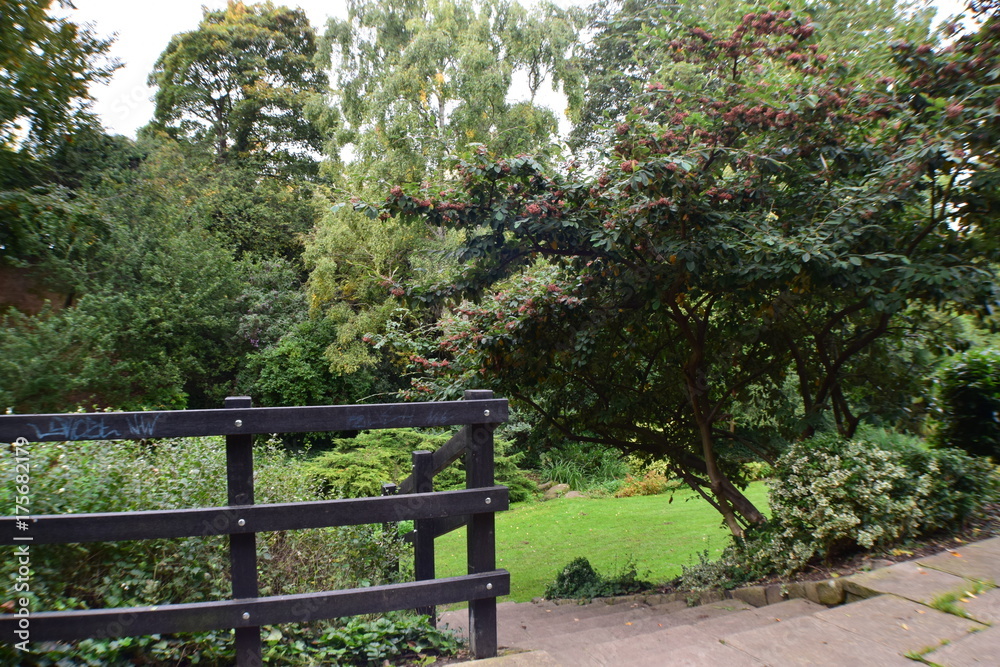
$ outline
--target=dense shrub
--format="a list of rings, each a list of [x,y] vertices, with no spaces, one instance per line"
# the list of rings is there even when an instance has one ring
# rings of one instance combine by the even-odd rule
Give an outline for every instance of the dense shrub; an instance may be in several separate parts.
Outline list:
[[[332,440],[332,449],[318,454],[307,464],[307,468],[322,484],[327,491],[336,491],[347,497],[379,496],[383,483],[399,483],[410,474],[412,452],[421,450],[434,451],[447,442],[452,434],[433,434],[407,429],[395,429],[363,432],[354,438],[338,438]],[[495,461],[497,483],[509,486],[511,503],[530,499],[536,486],[516,467],[521,455],[508,453],[510,445],[506,441],[495,439]],[[462,462],[459,460],[434,477],[434,490],[451,490],[465,488],[465,474]]]
[[[31,463],[31,508],[34,515],[188,508],[226,505],[225,447],[221,438],[191,438],[150,442],[57,442],[28,444]],[[227,599],[231,596],[227,537],[217,536],[179,539],[39,546],[32,549],[31,608],[35,611],[149,605]],[[261,595],[284,595],[384,583],[394,577],[384,566],[401,555],[403,549],[396,535],[384,534],[379,526],[348,527],[258,534]],[[231,631],[176,637],[150,637],[86,641],[49,648],[36,664],[55,664],[60,654],[73,657],[74,664],[112,664],[153,657],[176,664],[190,659],[194,651],[202,662],[231,662]],[[258,503],[295,502],[321,499],[300,461],[272,442],[255,447],[255,498]],[[12,508],[15,470],[12,456],[0,461],[0,502]],[[0,578],[9,581],[16,573],[17,559],[0,561]]]
[[[1000,349],[967,351],[941,373],[940,388],[941,425],[936,438],[940,445],[959,448],[975,456],[991,456],[1000,462]]]
[[[940,529],[957,527],[984,504],[998,498],[998,480],[995,466],[954,449],[929,449],[917,438],[869,428],[850,441],[826,433],[795,444],[776,464],[770,493],[771,523],[747,534],[746,540],[726,549],[716,563],[703,562],[684,571],[684,586],[695,588],[735,584],[777,572],[785,575],[802,569],[811,562],[833,557],[847,551],[882,547]]]
[[[545,595],[546,599],[588,599],[631,594],[652,588],[650,583],[639,579],[634,563],[630,563],[618,574],[612,577],[607,577],[598,573],[585,557],[578,557],[565,566],[559,573],[554,581],[546,587]]]
[[[843,440],[834,434],[824,434],[793,445],[778,463],[770,493],[770,507],[776,520],[777,540],[787,548],[786,568],[798,570],[815,557],[824,557],[857,547],[870,548],[916,534],[921,526],[923,501],[929,497],[933,484],[932,471],[908,469],[900,452],[861,439]]]

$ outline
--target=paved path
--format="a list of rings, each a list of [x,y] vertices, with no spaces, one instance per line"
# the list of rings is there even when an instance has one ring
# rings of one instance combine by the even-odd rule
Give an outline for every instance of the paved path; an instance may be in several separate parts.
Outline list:
[[[777,600],[771,591],[747,591],[733,599],[713,600],[694,608],[666,596],[640,596],[581,605],[567,602],[505,603],[498,606],[500,644],[512,652],[498,658],[468,663],[485,667],[594,667],[689,666],[695,667],[886,666],[913,666],[923,663],[945,667],[1000,666],[1000,548],[1000,537],[931,556],[825,582],[848,600],[847,604],[829,607],[819,603],[813,591],[807,599]],[[453,627],[464,628],[465,612],[446,612],[441,620]],[[803,587],[787,587],[784,593],[806,596]]]

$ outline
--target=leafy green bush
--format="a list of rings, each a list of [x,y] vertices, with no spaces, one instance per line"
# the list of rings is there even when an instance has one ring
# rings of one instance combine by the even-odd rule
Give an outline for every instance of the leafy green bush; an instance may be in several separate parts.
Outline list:
[[[932,487],[932,480],[927,472],[907,469],[899,452],[859,439],[846,441],[833,434],[822,434],[792,446],[778,463],[770,496],[771,508],[780,525],[777,537],[787,548],[787,568],[799,569],[815,557],[825,557],[858,547],[867,549],[895,541],[904,536],[916,534],[921,524],[921,501],[927,498]]]
[[[432,627],[427,616],[392,614],[372,620],[353,618],[341,627],[328,629],[319,640],[316,649],[310,657],[319,663],[338,665],[383,665],[387,661],[400,658],[426,659],[430,656],[449,655],[457,652],[461,644],[454,633]]]
[[[77,267],[78,273],[86,276],[89,284],[80,286],[73,306],[57,310],[49,308],[33,316],[12,311],[0,318],[0,408],[12,407],[18,412],[58,412],[77,406],[114,406],[120,409],[219,407],[239,353],[236,336],[239,315],[234,297],[240,290],[239,269],[227,252],[197,229],[172,229],[151,224],[136,227],[115,224],[92,267]]]
[[[28,446],[32,469],[32,513],[38,515],[188,508],[226,505],[225,447],[221,438],[191,438],[150,442],[74,442],[33,443]],[[193,538],[42,546],[32,550],[31,608],[35,611],[153,605],[230,598],[228,541],[225,536]],[[384,583],[397,576],[384,565],[399,558],[404,548],[396,535],[383,533],[381,526],[352,526],[258,534],[261,595],[284,595]],[[176,664],[196,653],[202,661],[231,661],[231,632],[215,632],[181,637],[143,637],[75,642],[46,653],[63,651],[77,663],[101,665],[153,656]],[[321,499],[299,459],[291,456],[274,442],[255,446],[255,494],[257,503],[297,502]],[[12,508],[15,470],[10,456],[0,461],[0,502]],[[10,581],[16,574],[16,558],[0,561],[0,579]]]
[[[411,473],[412,452],[421,450],[434,451],[447,442],[452,434],[431,434],[409,429],[394,429],[364,432],[353,438],[338,438],[332,440],[333,449],[316,455],[307,465],[307,469],[319,480],[327,491],[336,491],[347,497],[380,496],[382,483],[399,483]],[[510,443],[495,439],[495,462],[497,483],[509,486],[511,502],[521,502],[533,496],[535,486],[516,465],[521,455],[508,453]],[[465,488],[465,475],[463,462],[457,461],[434,477],[435,490],[451,490]]]
[[[1000,349],[987,349],[966,352],[942,372],[940,384],[941,424],[936,441],[941,445],[959,448],[975,456],[991,456],[1000,462]]]
[[[652,585],[648,582],[638,579],[635,563],[629,563],[618,575],[609,578],[598,573],[584,556],[573,560],[560,571],[554,582],[546,586],[545,595],[546,599],[589,599],[630,594],[650,589]]]
[[[774,573],[790,574],[819,559],[828,559],[847,551],[881,547],[938,530],[957,527],[984,504],[997,499],[1000,487],[995,466],[954,449],[929,449],[917,438],[877,429],[865,429],[853,440],[844,440],[833,434],[823,434],[793,445],[775,466],[770,497],[772,520],[768,525],[749,532],[745,540],[726,549],[716,563],[704,562],[683,570],[684,587],[697,588],[733,585]]]
[[[921,534],[939,530],[948,530],[960,525],[986,503],[996,499],[1000,493],[1000,478],[997,474],[997,468],[986,459],[972,456],[960,450],[948,448],[929,449],[917,445],[899,449],[904,466],[915,471],[927,471],[930,485],[925,496],[921,498],[920,505],[921,516],[919,529]]]

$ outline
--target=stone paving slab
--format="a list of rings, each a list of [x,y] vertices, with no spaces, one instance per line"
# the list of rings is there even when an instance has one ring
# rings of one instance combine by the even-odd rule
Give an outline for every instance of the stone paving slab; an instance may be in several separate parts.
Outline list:
[[[689,645],[667,650],[658,655],[646,655],[641,659],[626,663],[620,663],[613,667],[621,667],[625,665],[640,667],[663,667],[667,665],[674,667],[704,667],[708,666],[743,667],[766,667],[766,663],[760,661],[731,646],[721,643]]]
[[[1000,580],[1000,551],[996,551],[991,547],[978,547],[974,545],[970,545],[957,549],[951,549],[930,557],[917,560],[920,565],[958,576],[986,583],[994,587]]]
[[[723,644],[709,634],[697,628],[685,626],[669,628],[652,634],[644,635],[629,641],[618,641],[602,643],[591,646],[578,646],[558,653],[558,659],[566,667],[665,667],[705,667],[723,665],[727,667],[766,667],[764,663],[730,646]]]
[[[476,665],[483,667],[563,667],[561,663],[544,651],[533,651],[524,653],[510,654],[493,658],[471,661],[465,664]]]
[[[498,622],[498,640],[500,645],[525,649],[535,649],[544,648],[543,643],[553,636],[562,637],[582,633],[593,633],[600,636],[610,633],[626,636],[639,633],[654,617],[654,613],[649,607],[641,606],[633,608],[623,608],[617,613],[591,617],[578,617],[553,614],[544,619],[526,619],[520,622]]]
[[[922,657],[931,663],[947,667],[964,667],[988,665],[995,667],[1000,663],[1000,627],[995,626],[974,634],[927,654]]]
[[[971,620],[932,609],[920,604],[893,595],[883,595],[822,612],[816,615],[816,619],[832,624],[890,648],[899,654],[921,650],[964,638],[971,632],[983,630],[986,626]]]
[[[724,637],[725,643],[773,667],[834,666],[863,665],[867,667],[913,667],[914,663],[884,645],[820,620],[812,616],[805,616]]]
[[[961,577],[937,570],[923,567],[911,561],[894,565],[890,567],[869,572],[852,575],[841,580],[845,589],[849,592],[863,598],[884,594],[891,594],[928,605],[935,599],[944,594],[968,589],[969,582]]]
[[[971,548],[987,550],[992,552],[1000,556],[1000,536],[972,543],[968,545]]]
[[[498,639],[501,646],[546,650],[555,655],[574,646],[632,639],[646,634],[681,625],[689,625],[715,618],[728,616],[744,610],[753,608],[739,600],[725,600],[695,607],[686,607],[676,610],[664,607],[625,609],[620,614],[578,619],[561,615],[551,617],[551,622],[530,624],[514,628],[502,624],[498,629]]]
[[[652,607],[642,603],[609,605],[602,602],[579,605],[560,605],[546,603],[500,603],[497,608],[498,630],[498,641],[501,646],[515,646],[526,649],[534,648],[533,639],[590,628],[600,628],[627,623],[636,623],[655,614],[663,614],[688,609],[684,602],[672,602]],[[447,624],[449,628],[462,636],[468,636],[468,610],[458,610],[439,614],[439,626]]]
[[[800,599],[795,599],[768,606],[699,623],[695,627],[716,638],[722,638],[728,635],[775,623],[780,623],[798,617],[816,613],[827,609],[822,605]]]
[[[970,595],[967,602],[960,605],[970,616],[978,621],[993,624],[1000,624],[1000,588],[995,588],[983,593],[974,595]]]

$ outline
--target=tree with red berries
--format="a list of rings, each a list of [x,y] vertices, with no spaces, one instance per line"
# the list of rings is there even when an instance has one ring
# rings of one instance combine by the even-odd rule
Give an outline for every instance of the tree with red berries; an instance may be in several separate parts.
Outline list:
[[[546,169],[529,157],[496,161],[483,152],[460,163],[455,191],[392,191],[380,207],[360,207],[372,214],[395,215],[464,230],[462,277],[430,288],[393,284],[409,297],[453,305],[438,326],[440,337],[412,354],[411,361],[428,379],[420,388],[444,393],[454,377],[473,378],[530,407],[566,437],[658,456],[720,511],[734,536],[765,517],[741,492],[741,462],[774,455],[770,444],[734,414],[735,406],[754,402],[773,411],[784,410],[798,438],[829,422],[850,436],[864,417],[863,397],[881,392],[870,367],[930,309],[981,313],[997,304],[996,239],[998,108],[991,73],[997,66],[998,21],[989,16],[980,30],[945,49],[900,45],[895,52],[906,78],[853,79],[815,47],[814,27],[787,12],[749,14],[725,36],[695,28],[663,49],[688,67],[684,81],[651,83],[614,130],[615,142],[599,165]]]

